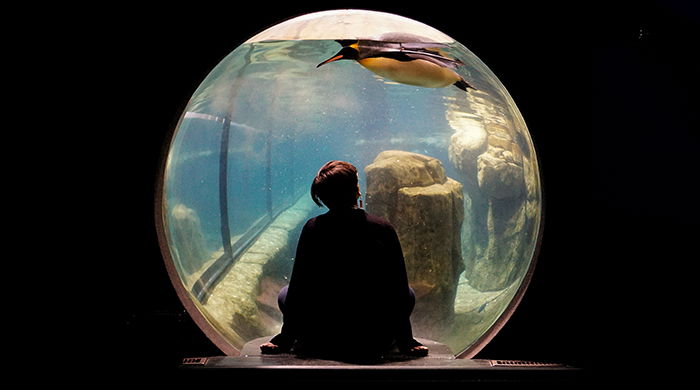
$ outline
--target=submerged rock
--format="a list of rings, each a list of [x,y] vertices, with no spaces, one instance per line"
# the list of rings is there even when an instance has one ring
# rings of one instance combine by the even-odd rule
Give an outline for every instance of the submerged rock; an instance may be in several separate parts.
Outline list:
[[[396,228],[403,250],[410,284],[416,293],[417,301],[412,317],[417,333],[434,338],[441,330],[439,325],[449,325],[454,314],[454,302],[458,279],[463,267],[461,255],[461,228],[464,210],[463,206],[462,185],[446,176],[440,160],[420,154],[401,151],[386,151],[379,154],[373,162],[365,168],[367,180],[367,212],[387,219]]]
[[[177,204],[173,208],[170,214],[170,223],[174,253],[176,260],[187,277],[196,273],[204,262],[208,260],[211,254],[205,247],[205,241],[202,232],[200,219],[195,210],[187,207],[183,204]]]
[[[480,291],[491,291],[503,289],[511,284],[525,273],[523,267],[528,265],[526,255],[530,237],[524,233],[528,221],[525,207],[522,202],[515,202],[493,199],[489,201],[486,227],[488,236],[485,247],[481,248],[479,255],[466,264],[465,272],[469,277],[471,285]]]
[[[451,137],[448,151],[450,160],[469,181],[476,181],[478,172],[477,161],[478,156],[485,152],[488,146],[487,141],[487,134],[485,130],[479,122],[470,118],[460,118],[459,123],[454,120],[450,122],[456,122],[455,125],[459,125],[460,131],[455,132]]]
[[[486,94],[475,92],[468,95],[468,102],[453,105],[446,113],[446,118],[455,132],[451,138],[449,149],[449,159],[465,183],[466,216],[463,235],[465,274],[472,286],[481,291],[491,291],[503,289],[523,275],[528,265],[536,237],[535,231],[539,221],[540,195],[536,164],[532,148],[514,122],[502,102]]]
[[[517,163],[516,155],[509,151],[498,147],[489,147],[487,151],[479,156],[477,160],[478,173],[477,176],[479,187],[486,195],[497,199],[514,198],[518,197],[524,190],[523,166]]]
[[[382,216],[391,222],[398,210],[397,205],[398,189],[406,187],[423,187],[438,183],[444,183],[446,179],[443,168],[438,160],[422,155],[408,152],[391,150],[382,152],[375,158],[374,162],[365,168],[367,179],[367,196],[368,212],[371,208],[373,214]]]

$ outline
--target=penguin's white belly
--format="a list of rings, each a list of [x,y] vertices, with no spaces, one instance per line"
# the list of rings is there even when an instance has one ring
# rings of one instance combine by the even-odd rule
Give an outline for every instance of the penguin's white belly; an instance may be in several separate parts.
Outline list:
[[[374,58],[367,58],[357,61],[364,67],[381,76],[400,83],[425,87],[435,88],[439,88],[451,85],[460,80],[460,76],[452,70],[422,59],[418,59],[410,61],[400,61],[388,58],[378,57]]]

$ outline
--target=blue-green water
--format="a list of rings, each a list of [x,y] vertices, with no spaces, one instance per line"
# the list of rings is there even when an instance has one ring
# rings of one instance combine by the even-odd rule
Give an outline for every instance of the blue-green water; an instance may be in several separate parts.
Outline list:
[[[535,151],[523,119],[503,86],[488,68],[462,45],[455,43],[443,48],[444,53],[465,63],[457,72],[479,90],[466,92],[453,86],[433,89],[400,84],[381,78],[353,61],[339,61],[316,68],[317,64],[335,54],[341,46],[332,40],[250,42],[239,47],[218,64],[193,95],[174,133],[165,170],[164,213],[170,251],[184,284],[190,289],[221,254],[227,237],[222,237],[222,226],[229,226],[232,246],[253,229],[267,226],[259,221],[274,218],[305,197],[318,168],[330,159],[346,160],[358,167],[363,195],[366,181],[364,169],[384,150],[400,150],[433,157],[441,162],[447,176],[462,184],[465,201],[461,243],[465,273],[459,283],[470,280],[469,290],[485,294],[479,302],[457,296],[454,306],[475,307],[479,317],[469,317],[451,328],[471,335],[444,334],[443,340],[457,352],[469,346],[498,318],[508,300],[492,311],[483,310],[494,296],[513,296],[532,259],[539,227],[541,193]],[[516,184],[508,183],[508,195],[492,195],[485,189],[490,161],[496,161],[496,169],[507,162],[518,172]],[[478,134],[465,140],[469,143],[480,134],[488,139],[473,157],[461,149],[454,134]],[[284,278],[290,267],[272,262],[264,268],[264,274]],[[225,208],[229,217],[222,222],[221,169],[225,167]],[[293,253],[296,237],[290,237],[286,254]],[[312,207],[306,218],[326,211]],[[224,278],[231,268],[224,268],[217,280]],[[495,282],[489,283],[487,273],[494,273]],[[495,157],[489,160],[483,156],[490,150]],[[255,334],[232,328],[233,333]],[[223,321],[218,327],[236,327]],[[238,338],[231,343],[240,347]],[[229,138],[221,140],[227,130]]]

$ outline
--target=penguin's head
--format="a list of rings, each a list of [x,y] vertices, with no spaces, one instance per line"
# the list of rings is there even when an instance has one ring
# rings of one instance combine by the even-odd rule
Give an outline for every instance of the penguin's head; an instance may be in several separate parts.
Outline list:
[[[358,40],[338,40],[337,42],[343,46],[341,50],[333,56],[317,65],[317,68],[328,63],[343,59],[352,60],[359,60],[359,55]]]

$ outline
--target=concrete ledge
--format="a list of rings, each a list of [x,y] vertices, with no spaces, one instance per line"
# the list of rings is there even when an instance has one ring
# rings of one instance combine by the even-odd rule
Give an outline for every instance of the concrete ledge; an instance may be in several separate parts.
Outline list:
[[[377,364],[355,364],[344,362],[316,359],[302,359],[289,354],[273,355],[258,355],[224,356],[185,359],[179,370],[181,374],[204,375],[208,379],[217,378],[240,383],[280,384],[295,383],[383,383],[401,383],[405,384],[426,383],[577,383],[586,380],[583,371],[577,368],[555,364],[540,365],[540,363],[510,360],[506,361],[479,359],[455,359],[454,356],[442,358],[437,356],[404,360],[392,360]]]

